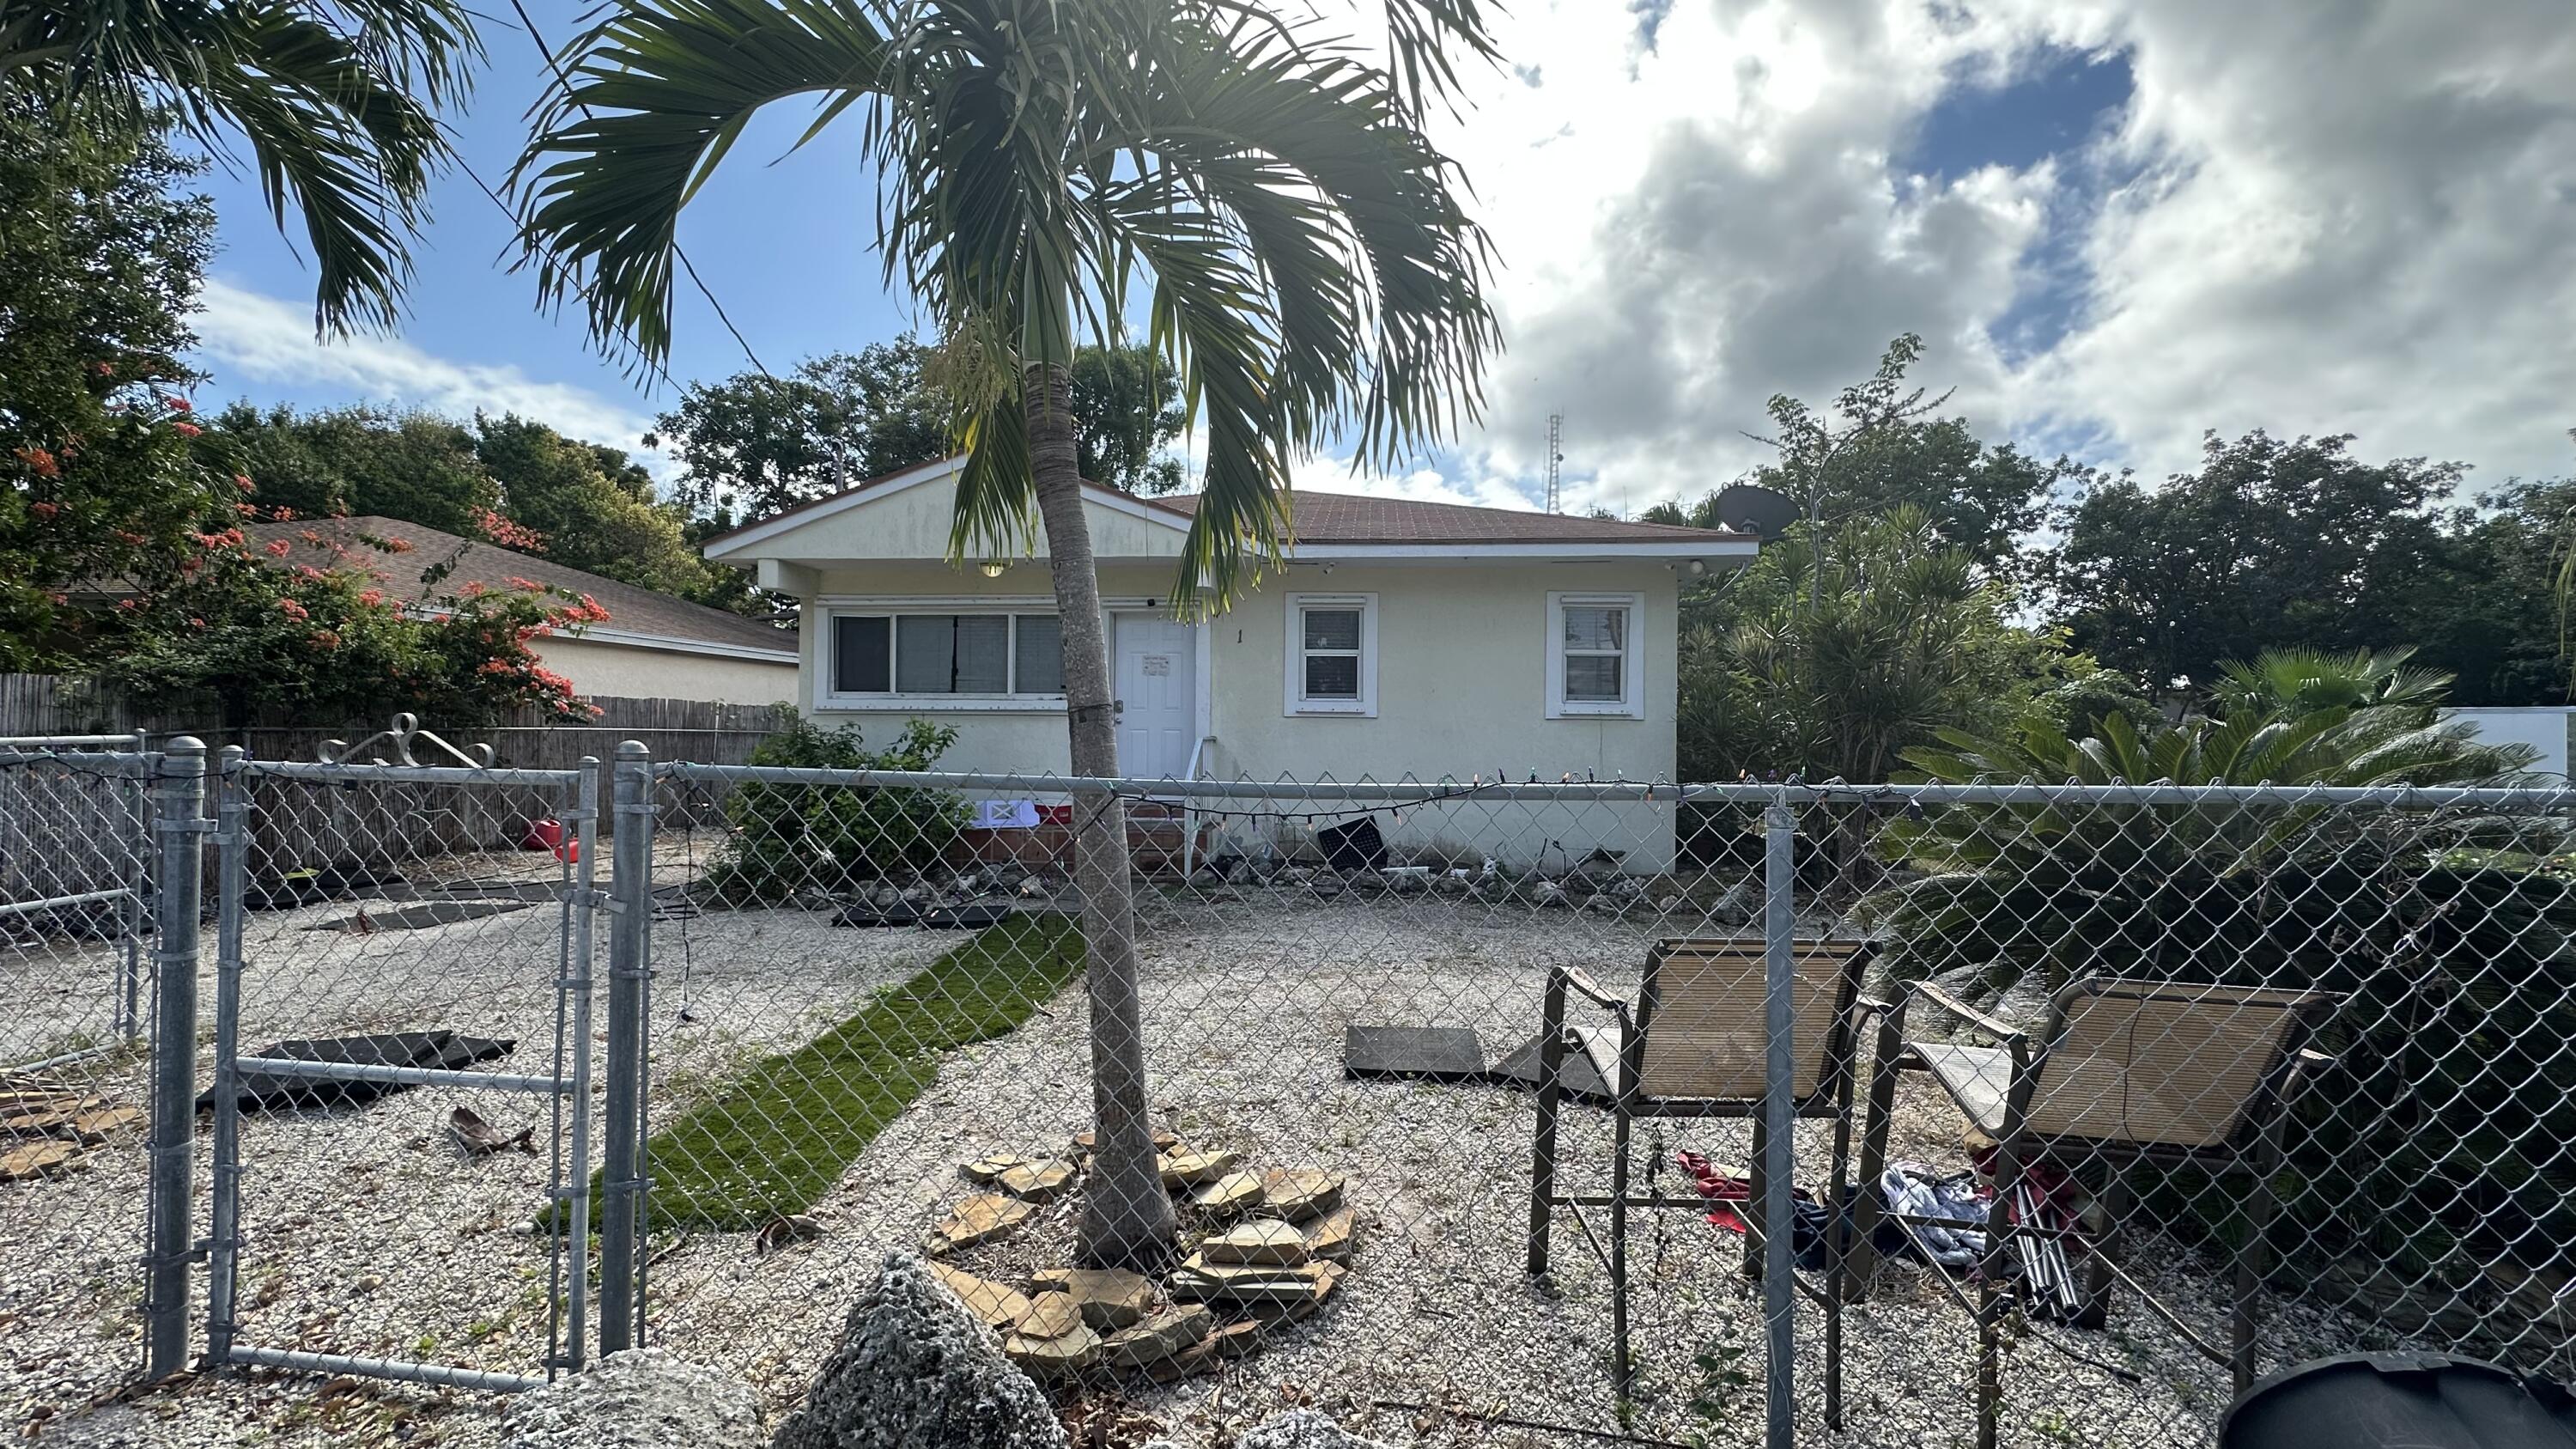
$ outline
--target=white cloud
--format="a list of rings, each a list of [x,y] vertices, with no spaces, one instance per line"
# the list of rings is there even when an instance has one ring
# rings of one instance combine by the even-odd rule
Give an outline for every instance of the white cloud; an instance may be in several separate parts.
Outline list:
[[[2250,8],[2235,0],[1722,0],[1673,6],[1647,46],[1631,15],[1593,0],[1530,0],[1503,19],[1500,44],[1520,68],[1483,81],[1477,110],[1443,139],[1463,165],[1506,266],[1493,296],[1509,343],[1489,377],[1487,418],[1431,476],[1372,482],[1371,489],[1536,496],[1548,413],[1564,411],[1570,506],[1635,507],[1723,484],[1763,457],[1764,400],[1781,390],[1816,401],[1867,373],[1889,337],[1920,331],[1930,350],[1918,370],[1993,440],[2018,437],[2155,473],[2192,465],[2201,431],[2358,432],[2365,457],[2424,453],[2476,463],[2481,477],[2565,471],[2576,356],[2564,344],[2576,299],[2576,57],[2561,0],[2507,0],[2471,7],[2300,0]],[[1927,114],[1952,88],[2008,81],[2054,47],[2127,52],[2137,83],[2132,103],[2090,149],[1942,178],[1906,174],[1902,162]],[[1992,340],[2052,287],[2072,315],[2009,355]]]
[[[201,348],[223,385],[245,379],[267,384],[315,388],[336,398],[431,410],[460,417],[476,412],[513,413],[541,421],[568,435],[634,450],[649,465],[659,465],[659,455],[640,452],[640,436],[652,426],[647,415],[582,387],[534,378],[515,365],[463,363],[437,356],[399,339],[360,336],[320,344],[314,338],[309,308],[212,278],[202,293],[203,311],[195,320]]]

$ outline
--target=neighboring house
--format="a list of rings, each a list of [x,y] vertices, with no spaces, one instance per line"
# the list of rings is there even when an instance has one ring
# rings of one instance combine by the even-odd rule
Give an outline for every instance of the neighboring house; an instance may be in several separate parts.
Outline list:
[[[1285,562],[1224,613],[1196,625],[1175,619],[1169,594],[1195,498],[1144,498],[1089,484],[1086,509],[1109,623],[1121,769],[1128,776],[1315,781],[1672,780],[1676,766],[1676,600],[1684,580],[1750,560],[1757,541],[1729,532],[1306,491],[1294,494],[1296,540]],[[953,566],[946,561],[959,459],[891,473],[722,536],[704,549],[711,562],[757,566],[760,584],[803,600],[805,643],[796,704],[815,721],[854,723],[880,741],[903,719],[926,718],[959,730],[947,767],[1041,775],[1069,769],[1055,601],[1043,556]],[[1651,869],[1672,856],[1672,809],[1665,803],[1501,811],[1467,803],[1381,820],[1399,838],[1527,858],[1555,846],[1577,858],[1598,846]]]
[[[437,611],[436,599],[461,593],[472,583],[501,592],[519,578],[593,598],[609,612],[607,621],[531,641],[544,666],[568,677],[579,695],[767,704],[792,699],[798,694],[796,632],[518,552],[394,518],[367,516],[305,521],[244,524],[244,531],[256,544],[283,539],[293,546],[279,566],[315,562],[302,537],[309,531],[348,550],[349,565],[375,569],[389,598],[412,608]],[[363,541],[362,536],[408,547],[398,553],[384,553]],[[424,582],[423,573],[443,564],[446,571],[433,582]]]

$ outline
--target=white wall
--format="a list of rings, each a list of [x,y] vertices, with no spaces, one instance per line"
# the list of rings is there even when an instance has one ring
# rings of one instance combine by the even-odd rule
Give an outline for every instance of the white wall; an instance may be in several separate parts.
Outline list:
[[[1231,778],[1376,781],[1494,778],[1670,780],[1674,777],[1678,577],[1663,564],[1444,563],[1294,566],[1203,627],[1208,633],[1210,728],[1219,742],[1211,773]],[[1670,804],[1571,807],[1477,802],[1380,816],[1380,827],[1402,845],[1448,844],[1519,863],[1604,848],[1622,852],[1631,868],[1660,869],[1672,859],[1673,827]],[[1565,589],[1640,592],[1644,719],[1546,719],[1547,595]],[[1374,593],[1378,596],[1377,716],[1288,716],[1284,709],[1289,592]],[[919,717],[954,726],[961,739],[943,764],[953,768],[1048,773],[1070,768],[1062,707],[1036,704],[1002,710],[818,709],[814,692],[829,639],[819,609],[808,609],[799,708],[821,723],[855,722],[869,741],[887,740],[903,720]],[[1052,589],[1044,566],[1019,563],[997,580],[932,562],[908,561],[820,570],[816,598],[924,595],[1000,600],[1045,598]],[[1160,564],[1103,567],[1100,588],[1105,598],[1167,601],[1172,569]]]
[[[2475,724],[2480,740],[2490,743],[2519,743],[2531,745],[2540,751],[2540,757],[2529,767],[2532,771],[2561,776],[2569,772],[2571,729],[2576,729],[2576,707],[2500,707],[2496,708],[2461,708],[2447,711],[2449,718]]]
[[[569,678],[578,694],[649,698],[665,698],[745,704],[767,704],[797,698],[800,671],[794,665],[643,647],[554,635],[531,642],[543,665]]]

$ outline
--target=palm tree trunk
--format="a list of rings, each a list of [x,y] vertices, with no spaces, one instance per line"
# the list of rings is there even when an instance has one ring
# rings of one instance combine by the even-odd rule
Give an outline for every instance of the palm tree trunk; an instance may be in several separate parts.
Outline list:
[[[1083,929],[1087,947],[1095,1132],[1094,1155],[1080,1232],[1079,1254],[1089,1266],[1160,1267],[1174,1252],[1176,1221],[1157,1166],[1146,1091],[1130,862],[1124,802],[1114,792],[1084,791],[1075,794],[1075,878],[1083,901]],[[1098,581],[1082,500],[1067,369],[1036,363],[1025,372],[1021,402],[1060,619],[1072,771],[1077,778],[1117,775],[1115,724]]]

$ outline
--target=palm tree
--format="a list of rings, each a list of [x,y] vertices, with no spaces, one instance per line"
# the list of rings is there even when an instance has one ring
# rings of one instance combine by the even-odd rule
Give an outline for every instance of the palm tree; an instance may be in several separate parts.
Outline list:
[[[1422,134],[1421,109],[1455,88],[1444,44],[1492,57],[1476,0],[1390,0],[1388,56],[1377,64],[1336,37],[1228,0],[641,0],[617,7],[564,49],[568,86],[547,105],[514,177],[543,294],[583,302],[595,340],[659,360],[670,346],[673,235],[680,211],[764,105],[803,98],[818,108],[805,140],[856,109],[876,183],[883,273],[923,303],[941,335],[941,370],[968,458],[958,483],[952,557],[998,557],[1043,532],[1060,614],[1072,768],[1076,777],[1114,777],[1117,763],[1098,588],[1082,502],[1068,368],[1080,340],[1115,343],[1134,288],[1149,284],[1150,345],[1181,380],[1188,414],[1206,427],[1205,484],[1172,593],[1177,609],[1221,608],[1288,537],[1290,464],[1336,438],[1380,465],[1436,439],[1473,412],[1496,326],[1482,296],[1490,252],[1459,201],[1453,166]],[[1174,1220],[1155,1167],[1146,1099],[1123,801],[1091,790],[1076,797],[1076,866],[1088,939],[1096,1159],[1081,1241],[1093,1263],[1149,1262],[1170,1254]]]
[[[35,98],[61,114],[135,131],[170,123],[217,155],[228,154],[228,127],[245,142],[280,229],[290,200],[302,216],[318,273],[316,328],[326,334],[395,323],[410,268],[407,239],[424,219],[428,182],[451,154],[437,112],[464,94],[481,51],[469,7],[461,0],[93,0],[14,0],[0,11],[0,90]]]

